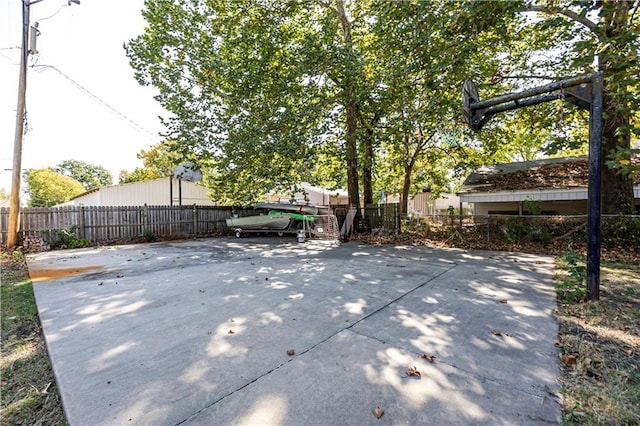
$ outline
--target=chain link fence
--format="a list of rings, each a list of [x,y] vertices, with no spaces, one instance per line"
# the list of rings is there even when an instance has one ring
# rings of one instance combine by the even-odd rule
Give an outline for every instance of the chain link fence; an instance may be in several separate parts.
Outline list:
[[[417,232],[428,238],[446,239],[457,238],[474,241],[503,242],[514,244],[527,243],[538,243],[545,244],[553,241],[562,240],[569,242],[585,243],[587,239],[587,215],[571,216],[511,216],[490,215],[486,216],[468,215],[444,215],[442,216],[421,216],[402,219],[402,232]],[[602,241],[605,246],[618,246],[625,245],[640,247],[640,216],[611,216],[607,215],[602,217]]]

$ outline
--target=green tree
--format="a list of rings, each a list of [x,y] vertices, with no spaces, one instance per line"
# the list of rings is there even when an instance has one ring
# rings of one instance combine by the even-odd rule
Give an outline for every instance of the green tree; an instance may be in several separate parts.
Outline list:
[[[460,82],[467,78],[470,71],[477,73],[490,73],[500,65],[497,53],[477,49],[477,44],[460,33],[460,25],[457,21],[460,4],[447,1],[407,1],[399,2],[375,1],[372,10],[376,17],[372,30],[379,60],[383,65],[381,83],[386,89],[377,104],[384,106],[377,135],[383,142],[383,160],[378,175],[391,186],[386,188],[387,193],[393,187],[400,195],[401,212],[406,212],[409,195],[427,185],[437,192],[450,186],[448,180],[480,163],[497,152],[504,151],[507,147],[495,145],[491,150],[477,148],[474,136],[458,130],[463,124],[460,118]],[[494,49],[506,49],[496,32],[485,36]],[[511,28],[504,22],[502,32]]]
[[[638,52],[640,47],[638,1],[600,1],[586,2],[566,0],[524,0],[520,1],[400,2],[380,1],[380,23],[386,25],[386,40],[397,45],[397,50],[404,53],[407,69],[424,70],[430,76],[440,64],[457,66],[461,73],[437,72],[443,78],[433,80],[439,92],[446,91],[447,84],[453,80],[460,89],[465,78],[472,78],[479,84],[483,98],[518,90],[548,82],[595,71],[593,66],[605,72],[605,112],[603,152],[611,167],[603,168],[603,204],[605,213],[629,210],[632,201],[631,178],[636,150],[630,149],[630,134],[638,134],[639,74]],[[519,111],[513,114],[493,118],[482,133],[471,137],[482,144],[475,159],[482,158],[483,153],[495,153],[487,159],[494,162],[508,152],[512,156],[532,156],[540,153],[579,152],[584,145],[586,119],[583,113],[581,126],[576,126],[576,118],[562,120],[562,113],[550,114],[538,113],[537,124],[531,123],[532,112]],[[565,117],[577,116],[568,104],[556,109],[565,110]],[[438,10],[439,18],[430,13]]]
[[[186,160],[181,153],[177,152],[177,148],[172,140],[168,140],[154,145],[147,150],[142,150],[137,154],[137,158],[143,161],[143,166],[135,168],[133,171],[122,170],[119,175],[119,184],[126,183],[143,181],[172,176],[177,166]]]
[[[80,194],[87,192],[82,183],[70,177],[57,173],[50,169],[46,168],[44,169],[30,169],[25,172],[25,180],[27,184],[26,192],[29,196],[28,207],[48,207],[63,203]]]
[[[369,18],[366,14],[369,1],[349,2],[339,0],[308,2],[280,1],[190,2],[176,1],[148,1],[144,15],[149,25],[145,33],[127,44],[127,51],[140,83],[155,85],[160,91],[159,100],[175,116],[166,124],[182,150],[197,154],[213,163],[217,196],[230,196],[247,202],[276,187],[291,188],[301,181],[313,181],[319,155],[329,152],[336,153],[345,164],[347,185],[353,205],[359,205],[359,175],[364,182],[365,200],[371,199],[374,126],[381,116],[373,110],[375,92],[380,89],[372,60],[376,58],[368,36]]]
[[[496,151],[495,162],[507,161],[526,161],[551,156],[586,155],[588,147],[588,126],[584,126],[588,119],[588,112],[574,108],[567,108],[560,102],[543,104],[504,114],[499,117],[482,132],[483,145],[491,147]]]
[[[497,19],[518,22],[518,31],[504,36],[509,38],[514,52],[521,52],[512,56],[525,60],[514,61],[505,56],[504,66],[489,78],[496,80],[513,77],[513,74],[542,76],[554,79],[559,79],[600,70],[604,72],[605,81],[603,137],[603,155],[606,163],[615,167],[603,167],[603,213],[629,212],[633,204],[632,180],[628,173],[619,173],[615,165],[628,163],[637,151],[631,150],[631,134],[640,132],[637,114],[640,104],[640,99],[637,95],[640,89],[640,65],[638,54],[640,47],[639,14],[640,2],[625,0],[615,1],[527,0],[518,2],[463,2],[461,10],[464,19],[462,31],[480,40],[482,34],[493,31],[493,24]],[[487,48],[492,46],[480,45]]]
[[[96,165],[89,164],[85,162],[71,159],[72,160],[66,160],[56,166],[53,170],[57,173],[70,177],[81,183],[87,191],[88,190],[105,186],[109,186],[113,184],[113,177],[104,167]]]
[[[139,81],[159,88],[159,100],[173,115],[166,123],[172,141],[171,150],[197,164],[206,164],[210,171],[207,181],[218,200],[250,202],[272,189],[293,189],[300,181],[346,183],[352,204],[359,204],[361,187],[366,204],[373,200],[373,188],[401,172],[404,205],[412,188],[430,176],[433,185],[482,163],[530,158],[545,152],[564,152],[581,147],[579,131],[560,129],[566,123],[577,121],[552,118],[553,107],[494,118],[480,136],[461,131],[459,96],[463,80],[470,77],[482,83],[483,98],[521,87],[524,80],[511,79],[510,69],[557,79],[576,69],[575,61],[540,60],[545,53],[577,48],[584,39],[575,28],[527,18],[522,10],[563,4],[558,1],[546,3],[517,2],[383,1],[318,0],[313,2],[243,0],[231,2],[223,1],[149,0],[143,13],[149,25],[144,34],[129,42],[126,49]],[[337,178],[336,159],[343,163],[345,178]],[[148,176],[147,171],[140,171],[136,179]],[[565,3],[576,9],[581,4]],[[445,173],[443,165],[453,168]]]

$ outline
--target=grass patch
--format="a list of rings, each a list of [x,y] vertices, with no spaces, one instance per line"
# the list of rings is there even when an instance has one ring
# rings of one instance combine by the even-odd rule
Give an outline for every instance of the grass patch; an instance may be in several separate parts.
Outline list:
[[[25,259],[20,251],[10,253],[4,252],[0,253],[1,272],[0,279],[1,302],[0,329],[1,333],[0,362],[0,424],[13,425],[18,424],[41,425],[67,425],[44,339],[39,320],[32,285],[27,270]]]
[[[576,279],[575,268],[580,263],[573,258],[567,263],[566,255],[558,258],[559,273],[555,282],[558,293],[559,346],[561,362],[560,384],[564,402],[563,420],[565,424],[597,425],[608,424],[640,424],[640,261],[620,262],[603,261],[601,267],[600,301],[587,302],[574,284]]]

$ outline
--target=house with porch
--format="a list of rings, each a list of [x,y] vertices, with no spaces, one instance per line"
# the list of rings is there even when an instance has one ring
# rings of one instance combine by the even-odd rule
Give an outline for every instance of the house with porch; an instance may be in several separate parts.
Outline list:
[[[587,215],[588,161],[586,156],[574,156],[490,165],[481,167],[467,177],[459,194],[461,202],[472,203],[474,215],[530,215],[534,202],[539,214],[550,215]],[[640,183],[636,182],[634,186],[635,206],[640,215]]]

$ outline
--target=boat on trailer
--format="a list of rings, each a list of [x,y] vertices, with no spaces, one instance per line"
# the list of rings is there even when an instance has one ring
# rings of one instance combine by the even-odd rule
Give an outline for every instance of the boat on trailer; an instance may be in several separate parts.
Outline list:
[[[318,209],[311,206],[297,205],[292,205],[273,203],[257,203],[256,209],[269,209],[267,214],[256,215],[244,217],[234,217],[226,219],[227,226],[233,230],[237,238],[241,237],[242,233],[247,232],[277,232],[281,237],[285,233],[296,233],[299,229],[303,229],[305,222],[312,222],[316,219],[311,214],[317,214]]]

